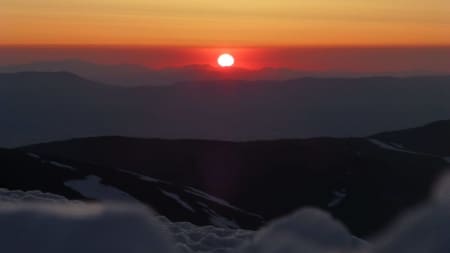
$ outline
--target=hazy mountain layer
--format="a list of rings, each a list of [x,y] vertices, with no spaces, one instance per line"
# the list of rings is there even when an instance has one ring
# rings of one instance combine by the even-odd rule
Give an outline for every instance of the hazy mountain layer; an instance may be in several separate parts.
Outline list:
[[[296,138],[324,136],[364,136],[383,131],[410,127],[450,117],[450,77],[329,79],[306,78],[288,81],[232,81],[188,82],[162,87],[122,88],[99,84],[68,73],[28,73],[0,74],[0,114],[2,118],[0,126],[0,146],[16,146],[77,137],[113,135],[144,137],[237,140]]]

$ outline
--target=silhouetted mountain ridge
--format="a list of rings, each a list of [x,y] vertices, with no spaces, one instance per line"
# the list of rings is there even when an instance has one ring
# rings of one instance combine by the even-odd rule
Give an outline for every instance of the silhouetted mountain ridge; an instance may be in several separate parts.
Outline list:
[[[406,149],[418,152],[427,153],[446,157],[450,157],[450,120],[442,120],[425,125],[420,127],[397,131],[381,133],[373,136],[375,138],[387,142],[402,146]]]
[[[322,78],[345,77],[391,76],[415,76],[419,73],[422,75],[427,72],[383,73],[357,73],[327,70],[326,71],[310,70],[299,70],[280,67],[267,67],[259,69],[249,69],[236,67],[224,69],[212,65],[200,64],[153,69],[145,66],[134,64],[103,64],[95,63],[74,59],[68,59],[57,61],[43,61],[24,64],[0,66],[0,73],[11,73],[29,71],[52,72],[64,71],[71,72],[88,79],[99,82],[119,86],[129,87],[144,86],[151,86],[168,85],[179,82],[195,82],[205,80],[278,80],[278,81],[295,79],[303,77],[317,77]]]
[[[41,156],[33,153],[27,153],[15,150],[0,149],[0,188],[15,190],[41,192],[48,192],[66,197],[71,200],[98,201],[102,202],[121,201],[146,204],[159,213],[174,221],[190,222],[200,225],[214,225],[220,227],[232,227],[255,228],[261,226],[263,222],[262,217],[242,210],[222,200],[190,187],[183,187],[164,181],[124,170],[120,170],[79,162],[69,162],[64,159]]]
[[[293,70],[282,68],[267,68],[254,70],[234,67],[229,69],[222,69],[209,65],[200,65],[202,64],[173,67],[167,67],[159,69],[152,69],[144,66],[133,64],[119,64],[113,65],[99,64],[73,59],[58,61],[44,61],[18,65],[0,66],[0,73],[30,72],[28,71],[54,72],[65,71],[74,73],[85,78],[104,83],[120,86],[128,87],[169,85],[177,82],[190,81],[239,79],[246,80],[258,80],[262,79],[269,80],[283,80],[308,75],[321,75],[321,73],[317,73],[305,71]]]
[[[268,219],[272,219],[288,213],[302,206],[316,206],[327,210],[348,226],[355,234],[363,236],[377,232],[404,210],[415,205],[426,199],[436,178],[447,171],[448,163],[445,157],[436,154],[425,154],[397,146],[375,135],[365,138],[324,138],[237,142],[217,141],[148,139],[117,137],[98,137],[77,139],[34,145],[22,148],[22,150],[69,161],[77,161],[103,167],[125,169],[132,172],[173,182],[179,185],[188,185],[222,198],[243,208],[259,214]],[[396,133],[407,133],[411,130],[401,130]],[[426,125],[422,131],[429,131]],[[450,132],[450,126],[445,132]]]

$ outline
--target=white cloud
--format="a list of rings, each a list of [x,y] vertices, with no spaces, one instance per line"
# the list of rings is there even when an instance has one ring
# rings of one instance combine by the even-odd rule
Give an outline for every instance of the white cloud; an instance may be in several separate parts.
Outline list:
[[[445,253],[450,252],[450,175],[445,175],[437,184],[432,198],[429,202],[410,211],[393,224],[393,226],[382,235],[374,246],[373,253],[396,253],[400,252],[417,253]]]
[[[382,236],[381,240],[374,246],[373,253],[396,253],[400,252],[417,253],[446,253],[450,252],[450,206],[439,204],[435,206],[432,205],[420,208],[400,219],[392,229]]]
[[[254,239],[242,248],[240,252],[253,253],[259,252],[264,253],[317,252],[347,252],[354,249],[361,243],[352,236],[342,224],[326,213],[317,209],[307,208],[273,222],[265,228],[264,228],[256,234]]]
[[[101,252],[116,253],[120,252],[185,253],[340,253],[398,253],[402,252],[415,253],[450,253],[450,175],[439,182],[430,201],[406,213],[370,245],[352,236],[341,223],[325,212],[311,208],[302,209],[290,215],[274,221],[257,232],[238,229],[220,228],[209,226],[200,227],[186,222],[172,222],[161,216],[156,216],[147,208],[135,205],[99,204],[90,204],[69,201],[56,195],[43,193],[37,191],[25,192],[0,189],[0,200],[6,200],[0,207],[0,248],[2,252],[95,253]],[[35,203],[41,199],[45,203]]]
[[[224,228],[220,228],[212,226],[205,226],[201,227],[188,223],[173,223],[167,222],[166,224],[173,235],[177,244],[177,248],[182,252],[232,252],[242,244],[253,236],[254,232],[245,230]]]
[[[117,252],[136,253],[171,253],[176,251],[167,230],[154,217],[147,209],[141,206],[105,204],[84,204],[80,203],[60,204],[53,204],[5,203],[0,206],[0,234],[1,242],[0,246],[2,252],[23,252],[68,253],[113,253]]]
[[[27,191],[15,190],[11,190],[0,188],[0,202],[4,203],[5,202],[11,203],[24,202],[24,201],[29,202],[60,203],[64,203],[70,201],[65,198],[59,195],[48,193],[44,193],[40,191]]]

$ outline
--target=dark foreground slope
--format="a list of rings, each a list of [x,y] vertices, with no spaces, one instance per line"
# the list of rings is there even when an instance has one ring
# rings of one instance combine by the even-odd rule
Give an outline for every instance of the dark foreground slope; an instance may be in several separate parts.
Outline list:
[[[122,201],[146,204],[162,215],[173,221],[186,221],[201,225],[207,225],[211,224],[221,227],[236,227],[253,228],[261,226],[263,222],[261,217],[235,207],[222,200],[190,187],[182,187],[171,183],[124,170],[117,170],[80,163],[67,162],[63,159],[53,159],[32,153],[27,153],[15,150],[0,149],[0,188],[6,188],[12,190],[48,192],[64,196],[70,199],[92,201]]]
[[[377,135],[370,138],[348,138],[344,139],[322,138],[298,140],[235,142],[181,140],[141,139],[117,137],[104,137],[79,139],[35,145],[23,148],[26,151],[109,168],[124,169],[144,175],[198,188],[213,195],[221,197],[242,208],[260,214],[266,218],[271,219],[290,212],[299,207],[312,205],[328,210],[345,223],[356,235],[365,235],[374,233],[387,224],[398,214],[406,208],[416,205],[428,196],[432,184],[436,178],[446,171],[447,164],[440,153],[432,154],[423,154],[411,151],[377,139]]]
[[[450,119],[445,121],[439,121],[420,127],[397,131],[387,132],[374,135],[373,138],[375,138],[389,143],[393,143],[403,148],[418,152],[439,155],[439,156],[450,157]]]
[[[231,140],[241,141],[248,140],[292,138],[304,138],[322,136],[344,137],[353,136],[366,136],[375,132],[411,127],[433,121],[448,118],[450,114],[450,77],[381,78],[305,78],[287,81],[229,81],[189,82],[163,87],[124,88],[99,84],[68,73],[28,73],[0,74],[0,146],[11,147],[64,139],[91,136],[119,136]]]

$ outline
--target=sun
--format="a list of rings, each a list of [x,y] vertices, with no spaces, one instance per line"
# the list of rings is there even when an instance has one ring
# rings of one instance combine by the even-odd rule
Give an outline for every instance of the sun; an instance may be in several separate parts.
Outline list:
[[[235,61],[234,57],[230,54],[226,53],[222,54],[217,58],[218,65],[222,67],[229,67],[233,66]]]

